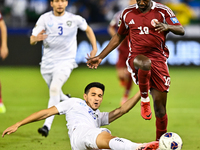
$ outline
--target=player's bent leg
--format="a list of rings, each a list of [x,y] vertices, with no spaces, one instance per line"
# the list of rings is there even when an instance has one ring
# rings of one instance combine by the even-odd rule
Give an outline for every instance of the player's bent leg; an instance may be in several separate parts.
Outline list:
[[[149,84],[150,79],[151,75],[151,60],[147,57],[143,55],[137,55],[133,61],[134,66],[137,70],[138,68],[138,75],[139,87],[141,95],[141,115],[144,119],[149,120],[151,119],[152,115],[150,104],[150,100],[148,96]]]
[[[109,133],[105,131],[102,132],[98,135],[96,139],[96,143],[99,149],[110,149],[109,145],[109,141],[114,138],[116,137],[114,136],[113,136]]]
[[[124,104],[128,99],[128,97],[130,90],[131,84],[130,86],[129,79],[130,73],[128,72],[126,67],[117,67],[117,73],[120,83],[120,85],[124,87],[125,88],[125,92],[124,92],[123,96],[120,101],[120,106]],[[131,77],[131,81],[132,83],[132,79]]]
[[[168,116],[167,118],[166,109],[167,93],[168,92],[162,92],[155,89],[151,89],[151,93],[154,101],[154,107],[156,119],[156,140],[159,140],[160,136],[165,133],[167,132]]]
[[[141,97],[141,115],[144,119],[149,120],[152,118],[152,113],[150,105],[150,100],[148,96],[149,84],[151,73],[150,69],[149,71],[147,71],[139,69],[138,72],[138,76],[139,86]]]
[[[53,78],[52,78],[52,75],[48,74],[47,75],[43,75],[43,77],[49,86],[50,100],[49,98],[48,107],[49,108],[59,103],[60,101],[60,97],[61,89],[63,85],[67,80],[68,78],[69,77],[64,74],[58,73],[54,75]],[[51,126],[55,116],[51,116],[47,118],[46,117],[43,127],[39,128],[38,131],[43,136],[47,137],[49,133],[49,131],[51,128]],[[52,79],[52,80],[50,83],[50,79],[51,77]]]
[[[128,71],[126,71],[127,77],[127,86],[126,84],[124,95],[120,103],[121,106],[127,101],[130,93],[130,91],[132,87],[133,83],[131,75]]]
[[[96,143],[99,149],[104,149],[121,150],[136,150],[137,147],[141,145],[141,144],[136,143],[132,142],[131,141],[126,139],[113,136],[109,133],[105,131],[102,132],[97,136]]]
[[[143,55],[137,55],[133,61],[134,67],[137,69],[141,69],[146,71],[151,69],[151,60],[147,57]]]
[[[126,78],[124,72],[124,68],[122,67],[118,67],[117,69],[117,73],[120,83],[121,86],[125,87],[127,83],[126,82]]]

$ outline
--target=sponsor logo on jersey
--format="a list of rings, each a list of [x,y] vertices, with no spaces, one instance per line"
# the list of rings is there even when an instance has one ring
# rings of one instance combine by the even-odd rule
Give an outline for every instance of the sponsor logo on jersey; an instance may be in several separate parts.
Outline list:
[[[159,21],[157,19],[153,19],[151,20],[151,24],[154,28],[156,25],[156,23],[154,23]]]
[[[48,25],[50,27],[54,26],[53,25],[53,22],[49,22]]]
[[[174,24],[179,23],[178,19],[175,17],[171,17],[173,18],[170,18],[173,23]]]
[[[72,25],[72,21],[68,21],[66,22],[67,26],[71,27],[70,26]]]
[[[131,24],[135,24],[134,20],[133,19],[128,23]]]

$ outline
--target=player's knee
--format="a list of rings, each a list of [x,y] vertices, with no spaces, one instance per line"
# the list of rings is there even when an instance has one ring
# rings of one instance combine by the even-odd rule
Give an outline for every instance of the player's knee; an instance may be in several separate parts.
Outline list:
[[[142,61],[141,68],[143,70],[150,70],[151,68],[151,60],[149,59],[145,59],[147,60]]]
[[[158,106],[156,107],[155,105],[154,109],[155,111],[155,116],[161,118],[166,114],[166,109],[162,106]]]
[[[53,96],[59,95],[59,88],[55,86],[50,86],[50,95]]]
[[[134,67],[135,65],[136,69],[149,70],[151,69],[151,60],[147,57],[140,57],[142,58],[139,57],[135,59],[134,58],[133,64],[134,62]]]

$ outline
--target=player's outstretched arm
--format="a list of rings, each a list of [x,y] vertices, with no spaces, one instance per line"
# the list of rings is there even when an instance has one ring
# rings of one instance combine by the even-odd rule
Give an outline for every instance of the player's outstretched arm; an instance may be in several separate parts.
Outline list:
[[[1,20],[0,23],[1,37],[1,43],[0,56],[2,59],[3,61],[8,55],[9,51],[7,45],[7,28],[5,23],[4,20]]]
[[[93,69],[94,68],[96,69],[103,59],[113,50],[124,40],[125,36],[119,35],[118,33],[114,35],[111,39],[109,43],[97,57],[89,58],[87,58],[87,65],[88,67]]]
[[[120,107],[114,110],[109,113],[109,123],[113,122],[115,120],[128,112],[135,106],[140,99],[141,98],[139,90],[133,97],[128,100]]]
[[[2,137],[4,137],[4,135],[9,134],[16,132],[19,127],[26,124],[37,121],[41,120],[53,115],[58,114],[58,111],[56,107],[54,105],[53,107],[39,111],[39,112],[34,113],[21,121],[9,127],[3,132]]]
[[[89,26],[88,25],[86,30],[87,31],[85,31],[88,38],[92,46],[92,51],[90,52],[90,56],[88,56],[92,58],[93,56],[94,58],[97,52],[97,49],[96,38],[94,33],[91,27]]]
[[[37,44],[37,42],[42,41],[47,38],[47,34],[45,34],[45,30],[42,30],[37,36],[33,36],[33,34],[30,38],[30,44],[33,45]]]

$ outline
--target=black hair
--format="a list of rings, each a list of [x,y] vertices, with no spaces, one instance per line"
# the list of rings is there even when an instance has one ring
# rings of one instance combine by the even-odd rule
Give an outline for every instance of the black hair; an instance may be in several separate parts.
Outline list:
[[[87,94],[92,87],[96,87],[101,89],[103,92],[104,94],[105,86],[104,85],[98,82],[93,82],[89,84],[85,87],[84,93]]]

